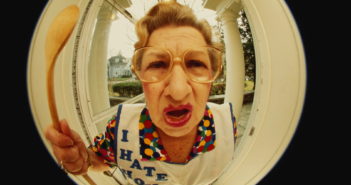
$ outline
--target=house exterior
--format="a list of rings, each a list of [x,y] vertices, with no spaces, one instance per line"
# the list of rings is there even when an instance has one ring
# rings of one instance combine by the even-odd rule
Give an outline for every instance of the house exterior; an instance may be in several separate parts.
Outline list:
[[[124,57],[120,52],[119,54],[108,59],[108,78],[111,79],[115,78],[132,77],[132,73],[130,68],[131,64],[131,59]]]

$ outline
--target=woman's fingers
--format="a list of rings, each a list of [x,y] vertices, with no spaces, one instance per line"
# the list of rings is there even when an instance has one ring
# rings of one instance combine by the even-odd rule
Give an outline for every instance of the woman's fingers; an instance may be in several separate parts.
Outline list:
[[[88,156],[87,150],[84,143],[79,134],[72,130],[70,128],[66,120],[62,120],[60,123],[60,127],[61,131],[56,130],[52,125],[49,126],[45,134],[47,139],[51,142],[54,154],[56,158],[67,171],[73,174],[79,174],[86,173],[89,165]]]
[[[84,166],[84,162],[85,163],[82,158],[78,159],[77,161],[70,163],[71,162],[62,161],[62,164],[65,169],[69,172],[71,173],[80,172]]]
[[[87,161],[88,157],[87,150],[86,152],[86,147],[79,134],[75,132],[76,131],[70,129],[68,123],[64,119],[61,123],[61,129],[63,133],[64,134],[70,137],[74,142],[75,146],[77,146],[80,154],[83,157],[84,161]]]
[[[62,120],[60,123],[60,125],[62,133],[63,134],[71,138],[72,139],[74,139],[72,135],[71,129],[70,128],[66,120]]]
[[[66,135],[61,133],[54,128],[53,125],[50,125],[47,129],[45,133],[46,138],[54,145],[56,145],[62,147],[69,147],[74,145],[74,142],[72,138]]]
[[[76,144],[78,145],[77,146],[81,156],[84,160],[86,162],[88,162],[88,154],[87,149],[84,143],[80,142]]]
[[[69,172],[74,175],[79,175],[86,174],[88,170],[89,165],[87,165],[89,164],[85,162],[81,168],[80,171],[73,172]]]
[[[56,157],[59,161],[71,162],[75,162],[76,161],[80,158],[80,153],[77,146],[69,147],[64,148],[53,145],[53,151]]]

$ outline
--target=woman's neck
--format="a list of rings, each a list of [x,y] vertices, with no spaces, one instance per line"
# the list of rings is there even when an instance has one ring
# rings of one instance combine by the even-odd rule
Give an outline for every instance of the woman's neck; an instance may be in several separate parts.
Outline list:
[[[197,132],[197,127],[193,127],[195,128],[188,134],[184,136],[178,137],[173,137],[169,136],[162,131],[161,129],[157,129],[158,132],[162,141],[162,144],[171,160],[171,162],[182,163],[186,162],[187,158],[192,150],[192,146],[194,145],[195,139]]]

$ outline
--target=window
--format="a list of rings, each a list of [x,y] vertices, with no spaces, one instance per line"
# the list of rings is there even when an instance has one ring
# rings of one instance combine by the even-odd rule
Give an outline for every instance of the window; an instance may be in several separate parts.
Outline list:
[[[133,4],[127,8],[123,8],[114,1],[108,0],[104,0],[97,13],[94,22],[92,37],[90,44],[88,63],[87,84],[88,91],[87,96],[91,114],[94,120],[102,115],[106,115],[106,118],[95,122],[98,132],[103,132],[106,122],[109,118],[107,112],[113,113],[114,107],[120,103],[141,103],[145,101],[140,82],[132,72],[130,68],[132,55],[134,50],[133,46],[137,39],[135,34],[134,25],[134,17],[140,17],[144,15],[147,10],[158,1],[143,1]],[[246,122],[250,111],[250,103],[253,99],[254,69],[254,55],[252,41],[252,37],[250,37],[250,30],[246,18],[241,15],[242,25],[242,40],[246,43],[251,43],[250,51],[252,55],[249,55],[253,60],[247,60],[253,70],[245,70],[252,72],[246,78],[245,84],[247,84],[246,90],[247,94],[245,100],[246,105],[244,111],[246,117],[242,117],[240,123]],[[204,18],[210,23],[213,33],[214,41],[224,43],[224,35],[221,21],[217,19],[217,15],[215,11],[203,8],[200,1],[186,1],[180,2],[192,7],[199,18]],[[224,53],[223,61],[224,65],[224,69],[222,73],[213,84],[209,98],[209,102],[220,103],[224,102],[226,83],[226,62]],[[244,127],[240,127],[241,132]]]

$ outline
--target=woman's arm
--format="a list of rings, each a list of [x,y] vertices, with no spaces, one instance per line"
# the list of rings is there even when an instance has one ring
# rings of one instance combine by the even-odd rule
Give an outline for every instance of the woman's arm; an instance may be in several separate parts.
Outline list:
[[[95,152],[90,149],[87,149],[87,150],[89,157],[90,163],[90,167],[92,170],[99,171],[105,171],[109,170],[109,166],[106,164],[104,162],[103,158],[102,158],[95,153]]]
[[[71,130],[69,126],[65,120],[60,122],[61,132],[57,130],[51,125],[46,129],[45,134],[46,138],[50,141],[55,157],[59,162],[60,164],[66,171],[75,175],[79,175],[86,174],[90,166],[95,170],[99,170],[103,171],[108,169],[108,166],[104,163],[102,158],[97,155],[91,150],[86,148],[84,143],[79,134],[72,130]]]

